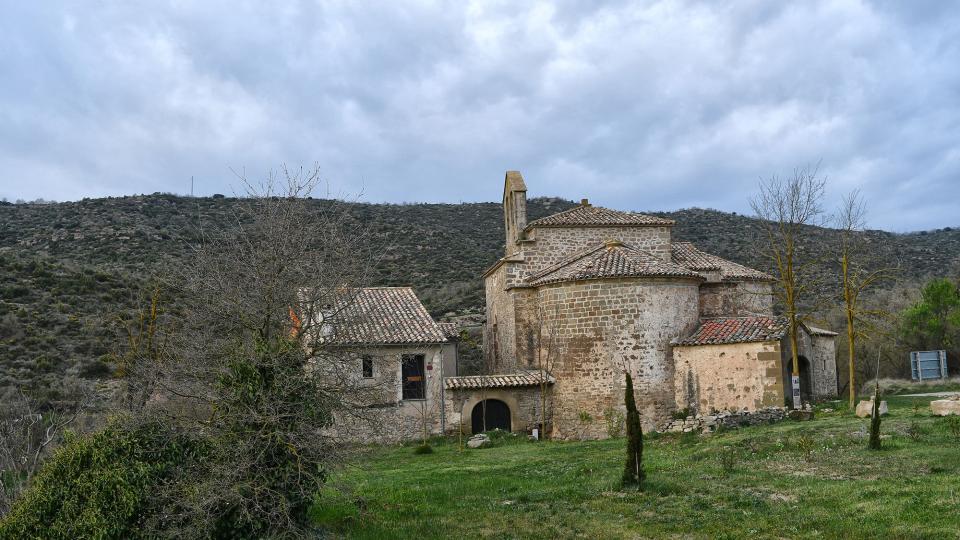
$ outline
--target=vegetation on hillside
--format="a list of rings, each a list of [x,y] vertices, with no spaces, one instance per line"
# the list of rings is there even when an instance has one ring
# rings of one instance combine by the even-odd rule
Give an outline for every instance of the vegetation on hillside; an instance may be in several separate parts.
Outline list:
[[[235,221],[241,199],[229,197],[194,198],[163,194],[48,204],[0,205],[0,387],[20,387],[53,402],[61,398],[71,381],[103,379],[111,374],[110,355],[115,352],[116,321],[130,316],[142,288],[150,288],[150,277],[181,261],[206,228]],[[374,242],[385,247],[373,281],[382,285],[411,285],[435,316],[483,312],[482,272],[503,253],[503,213],[499,203],[439,204],[351,204],[349,210],[350,218],[370,229]],[[948,229],[904,235],[872,230],[862,234],[865,250],[874,257],[866,266],[900,266],[899,283],[875,292],[881,302],[906,308],[914,302],[919,282],[927,276],[955,275],[960,267],[960,230]],[[760,269],[770,270],[758,246],[758,231],[752,218],[713,210],[689,209],[652,214],[675,219],[674,238],[693,242],[706,251]],[[837,241],[838,230],[810,227],[801,254],[825,249]],[[575,203],[553,198],[536,198],[527,202],[530,220],[573,207]],[[820,268],[820,280],[835,285],[837,273],[830,260]],[[307,201],[317,212],[333,202],[318,199]],[[824,323],[840,328],[843,320],[826,313]]]

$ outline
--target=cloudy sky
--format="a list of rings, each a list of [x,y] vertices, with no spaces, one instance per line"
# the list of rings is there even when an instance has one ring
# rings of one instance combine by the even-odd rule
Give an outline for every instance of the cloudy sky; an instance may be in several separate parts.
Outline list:
[[[236,170],[256,178],[283,164],[318,164],[337,193],[362,193],[366,201],[488,201],[500,199],[504,170],[521,169],[532,196],[555,195],[627,210],[664,210],[695,206],[745,212],[758,179],[820,161],[832,198],[859,187],[869,200],[871,227],[902,231],[960,225],[960,5],[947,1],[703,2],[354,2],[204,2],[4,2],[0,34],[0,198],[61,200],[162,191],[188,193],[192,175],[199,195],[237,191]]]

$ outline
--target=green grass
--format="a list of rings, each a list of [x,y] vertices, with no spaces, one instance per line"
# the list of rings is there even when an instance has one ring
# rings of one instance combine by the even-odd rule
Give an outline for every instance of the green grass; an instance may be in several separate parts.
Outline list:
[[[960,437],[945,418],[931,417],[927,406],[929,398],[889,398],[892,412],[883,421],[884,449],[876,453],[866,450],[867,421],[842,410],[819,414],[815,421],[744,428],[710,436],[663,436],[648,438],[645,448],[646,492],[621,491],[618,486],[625,440],[531,443],[502,437],[494,448],[460,451],[455,441],[436,441],[432,455],[414,455],[412,447],[374,449],[334,474],[311,511],[317,525],[336,535],[351,538],[703,538],[960,538]]]

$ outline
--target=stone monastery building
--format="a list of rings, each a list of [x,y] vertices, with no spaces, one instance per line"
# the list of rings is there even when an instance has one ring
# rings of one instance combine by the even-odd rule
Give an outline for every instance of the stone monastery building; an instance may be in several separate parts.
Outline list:
[[[576,208],[527,222],[525,181],[519,172],[506,172],[503,200],[506,237],[504,256],[484,273],[486,296],[484,351],[490,376],[449,378],[445,381],[452,400],[451,416],[476,417],[473,409],[483,402],[497,418],[488,418],[487,426],[502,421],[504,408],[509,409],[509,430],[529,430],[539,425],[539,373],[546,373],[551,389],[547,406],[548,428],[555,437],[606,437],[605,421],[623,411],[624,369],[632,372],[639,411],[647,429],[664,426],[678,410],[707,413],[713,410],[749,410],[786,405],[790,397],[790,354],[785,321],[772,315],[772,279],[769,275],[701,251],[692,243],[672,241],[673,220],[591,206],[585,198]],[[837,395],[834,333],[803,325],[800,342],[801,392],[804,399]]]
[[[372,425],[393,438],[411,438],[424,431],[470,433],[499,428],[516,432],[548,431],[555,438],[605,438],[623,414],[624,371],[631,372],[644,429],[663,429],[678,412],[751,411],[787,405],[791,400],[791,356],[786,321],[772,314],[771,276],[700,250],[691,243],[672,241],[672,220],[591,206],[586,199],[575,208],[528,223],[526,212],[526,186],[520,172],[506,172],[503,201],[506,237],[504,256],[485,272],[486,320],[484,331],[485,375],[458,375],[455,329],[433,320],[410,288],[374,288],[361,291],[353,308],[363,312],[363,335],[349,336],[348,343],[365,351],[358,360],[357,373],[372,386],[383,390],[373,406]],[[834,333],[803,325],[799,343],[801,397],[804,401],[837,395]]]

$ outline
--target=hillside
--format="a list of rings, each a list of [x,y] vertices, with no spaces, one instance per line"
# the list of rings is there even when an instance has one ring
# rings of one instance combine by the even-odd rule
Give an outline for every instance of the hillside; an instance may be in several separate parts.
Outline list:
[[[110,323],[133,304],[136,286],[156,272],[180,259],[199,235],[199,223],[225,223],[238,200],[224,197],[194,198],[158,194],[51,204],[0,205],[0,386],[55,388],[65,375],[94,378],[110,372],[103,356],[111,351],[115,339]],[[482,311],[483,302],[481,273],[502,254],[503,230],[501,207],[496,203],[394,205],[353,203],[350,208],[351,217],[366,224],[388,245],[378,272],[380,285],[412,285],[435,316]],[[960,267],[960,230],[947,229],[902,235],[873,230],[866,234],[875,264],[900,265],[907,280],[954,272]],[[764,270],[768,266],[755,246],[757,238],[754,219],[711,210],[689,209],[656,214],[676,220],[675,239],[692,241],[706,251]],[[533,219],[573,207],[574,202],[542,197],[528,202],[528,216]],[[811,228],[812,253],[836,239],[835,230]],[[313,200],[318,209],[330,201]]]

